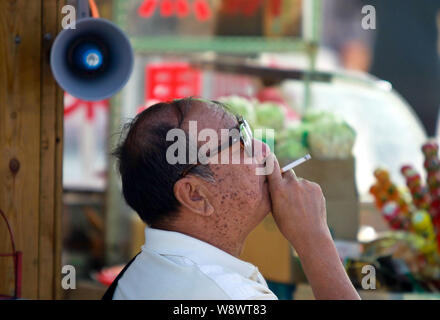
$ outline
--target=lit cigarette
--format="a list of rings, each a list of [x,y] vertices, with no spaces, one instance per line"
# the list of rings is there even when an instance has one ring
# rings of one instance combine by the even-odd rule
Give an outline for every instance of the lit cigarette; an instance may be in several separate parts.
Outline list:
[[[296,160],[285,166],[281,169],[281,173],[284,173],[291,169],[292,169],[297,166],[311,159],[311,155],[309,153],[301,158]]]

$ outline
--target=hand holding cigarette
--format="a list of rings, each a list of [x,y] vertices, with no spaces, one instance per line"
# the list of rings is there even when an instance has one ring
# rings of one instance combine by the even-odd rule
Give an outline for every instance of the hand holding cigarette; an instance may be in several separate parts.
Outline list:
[[[320,186],[316,183],[303,179],[294,179],[294,173],[289,170],[310,159],[311,155],[307,155],[280,169],[278,162],[275,158],[273,172],[267,176],[271,203],[271,212],[278,228],[282,234],[296,250],[301,261],[301,264],[316,297],[323,299],[359,299],[359,295],[351,283],[340,260],[327,224],[326,203]],[[331,276],[329,276],[328,270],[331,270]],[[332,285],[328,286],[331,280]]]

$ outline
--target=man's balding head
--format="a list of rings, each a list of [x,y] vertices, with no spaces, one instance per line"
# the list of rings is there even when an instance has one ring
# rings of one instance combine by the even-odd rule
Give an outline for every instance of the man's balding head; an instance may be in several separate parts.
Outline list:
[[[114,153],[118,160],[122,183],[123,194],[126,201],[140,216],[143,221],[151,225],[160,220],[170,218],[177,213],[179,205],[173,191],[174,184],[188,164],[169,164],[166,158],[166,151],[173,142],[166,140],[167,133],[173,129],[180,128],[187,132],[189,121],[197,121],[201,124],[205,123],[204,118],[217,118],[232,117],[220,103],[188,98],[170,102],[158,103],[148,108],[139,114],[129,123],[124,127],[125,138],[117,148]],[[212,179],[212,173],[208,166],[200,165],[191,170],[192,174],[208,179]]]

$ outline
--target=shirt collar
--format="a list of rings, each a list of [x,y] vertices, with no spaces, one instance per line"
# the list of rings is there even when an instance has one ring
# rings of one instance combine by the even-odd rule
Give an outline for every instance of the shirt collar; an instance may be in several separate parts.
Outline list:
[[[169,231],[147,227],[145,229],[145,243],[141,250],[152,250],[160,254],[179,256],[187,258],[200,265],[220,265],[240,274],[247,278],[254,274],[257,269],[254,265],[239,259],[218,248],[211,245],[210,244],[179,232]]]

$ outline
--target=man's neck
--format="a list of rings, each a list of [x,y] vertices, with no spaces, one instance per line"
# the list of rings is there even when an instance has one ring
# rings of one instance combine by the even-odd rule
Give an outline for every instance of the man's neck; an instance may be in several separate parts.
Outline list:
[[[168,225],[153,226],[155,228],[178,232],[190,236],[199,240],[210,244],[228,253],[237,258],[240,256],[246,237],[244,236],[236,236],[224,234],[220,234],[210,229],[205,227],[203,231],[198,230],[195,226],[190,226],[184,227],[177,224],[170,224]]]

